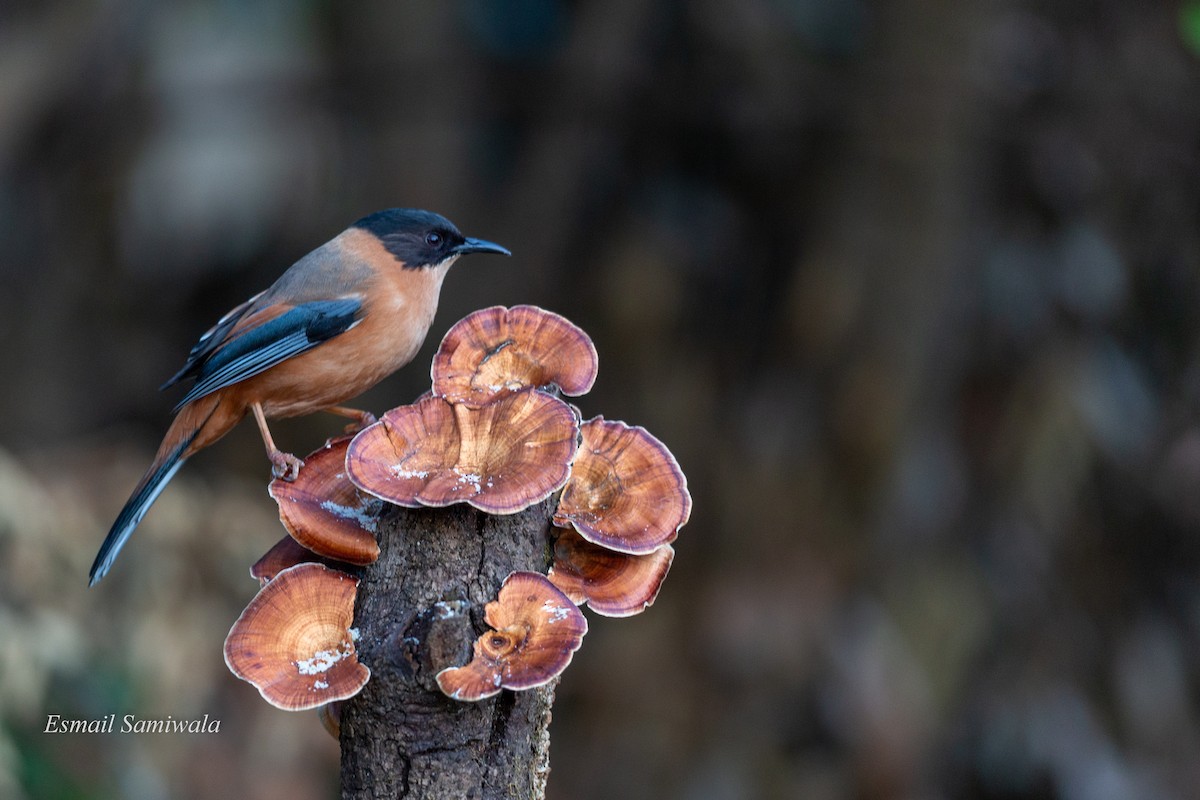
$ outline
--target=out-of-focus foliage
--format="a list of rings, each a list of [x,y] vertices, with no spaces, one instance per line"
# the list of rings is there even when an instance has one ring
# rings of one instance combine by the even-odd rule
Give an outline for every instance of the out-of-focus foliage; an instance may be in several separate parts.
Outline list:
[[[1181,5],[1180,18],[1181,32],[1185,42],[1194,54],[1200,54],[1200,3],[1194,2],[1186,2]]]
[[[153,392],[210,322],[359,215],[396,204],[431,208],[514,251],[512,260],[463,263],[449,275],[432,339],[473,308],[533,302],[569,316],[597,340],[601,376],[582,409],[646,426],[680,458],[697,505],[658,603],[633,620],[598,620],[558,689],[549,793],[556,798],[1184,798],[1200,783],[1200,422],[1200,182],[1200,83],[1194,3],[767,0],[737,2],[169,2],[10,3],[0,10],[0,723],[0,797],[327,797],[336,791],[336,748],[313,718],[273,710],[223,668],[220,641],[255,587],[244,569],[280,535],[259,441],[250,425],[185,466],[99,588],[84,586],[93,551],[152,453],[174,399]],[[50,715],[221,718],[218,736],[53,736],[42,732]],[[430,341],[415,364],[363,399],[375,411],[410,400],[426,388]],[[305,453],[343,423],[317,418],[278,426],[281,444]]]

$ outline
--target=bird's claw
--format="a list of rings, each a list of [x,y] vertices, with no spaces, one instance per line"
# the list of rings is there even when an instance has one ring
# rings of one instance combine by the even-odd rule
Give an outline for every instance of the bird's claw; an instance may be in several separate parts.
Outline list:
[[[272,466],[272,473],[274,477],[288,482],[294,481],[298,476],[300,468],[305,464],[302,460],[291,454],[280,451],[273,451],[269,456]]]
[[[345,426],[344,431],[345,434],[352,434],[357,433],[369,426],[377,422],[377,417],[372,413],[368,411],[362,411],[357,421],[351,423]]]

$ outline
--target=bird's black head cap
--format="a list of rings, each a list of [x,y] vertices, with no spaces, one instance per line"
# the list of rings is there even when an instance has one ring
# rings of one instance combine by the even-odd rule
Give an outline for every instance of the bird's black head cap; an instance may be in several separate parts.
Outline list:
[[[410,270],[436,265],[454,256],[475,252],[491,252],[509,255],[508,250],[491,242],[465,237],[451,221],[436,213],[418,209],[393,208],[375,212],[355,222],[353,226],[364,230],[378,238],[388,252]]]

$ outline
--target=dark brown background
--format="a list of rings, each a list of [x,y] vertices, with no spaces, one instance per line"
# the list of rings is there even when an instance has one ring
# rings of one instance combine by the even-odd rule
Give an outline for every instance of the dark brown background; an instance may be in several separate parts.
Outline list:
[[[1200,278],[1200,9],[1195,2],[888,0],[309,2],[18,2],[0,6],[0,703],[0,796],[7,798],[328,797],[336,791],[336,749],[313,717],[272,710],[223,667],[220,641],[255,586],[243,570],[280,535],[258,436],[249,423],[188,465],[157,504],[106,582],[88,591],[85,572],[105,530],[152,454],[176,396],[155,392],[210,322],[358,216],[393,204],[428,207],[513,250],[513,259],[471,258],[451,271],[431,340],[415,363],[364,399],[377,412],[423,391],[431,349],[452,321],[482,305],[536,303],[569,316],[595,337],[602,371],[583,411],[646,426],[672,448],[688,475],[696,506],[659,603],[633,620],[598,619],[562,683],[553,723],[552,798],[1176,798],[1200,786],[1200,426],[1197,421]],[[43,735],[48,714],[220,718],[218,736]],[[280,444],[305,453],[342,423],[319,417],[278,427]]]

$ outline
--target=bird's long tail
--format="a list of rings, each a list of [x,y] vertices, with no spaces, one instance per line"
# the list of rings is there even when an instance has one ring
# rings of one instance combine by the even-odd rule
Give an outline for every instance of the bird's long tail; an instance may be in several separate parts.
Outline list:
[[[94,586],[108,573],[118,554],[147,511],[186,459],[197,450],[216,440],[231,428],[233,424],[221,424],[224,420],[214,419],[214,415],[220,404],[220,396],[209,396],[192,402],[180,410],[164,438],[155,459],[141,479],[117,517],[101,546],[89,573],[89,586]]]

